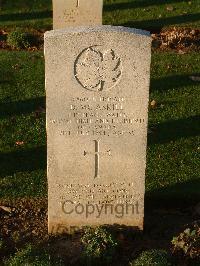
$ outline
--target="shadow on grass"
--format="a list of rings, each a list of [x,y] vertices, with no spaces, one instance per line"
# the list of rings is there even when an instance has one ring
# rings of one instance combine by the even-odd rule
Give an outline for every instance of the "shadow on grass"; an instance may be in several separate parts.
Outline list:
[[[162,123],[154,125],[150,125],[153,127],[153,131],[148,137],[148,145],[156,144],[161,143],[167,143],[171,141],[174,141],[181,138],[186,138],[191,137],[198,136],[200,132],[200,125],[199,120],[200,122],[200,116],[196,115],[188,118],[176,120],[169,121]]]
[[[22,149],[16,150],[18,151],[7,153],[0,153],[0,176],[1,178],[9,175],[12,175],[17,172],[33,171],[39,169],[46,169],[46,157],[47,159],[46,150],[46,146],[40,146],[42,147],[38,147],[26,150]]]
[[[21,13],[5,14],[0,15],[0,22],[11,21],[18,21],[25,20],[40,19],[51,18],[52,16],[52,11],[39,11],[37,12],[31,12]]]
[[[176,3],[180,3],[183,1],[179,0],[168,0],[167,2],[160,0],[147,0],[145,1],[136,1],[121,3],[116,3],[108,4],[104,5],[104,11],[108,11],[121,10],[137,8],[144,8],[150,6],[156,5],[160,5],[167,4],[167,5]]]
[[[45,107],[45,97],[37,97],[39,98],[35,98],[22,101],[14,102],[9,102],[9,100],[10,99],[6,99],[8,102],[2,103],[0,105],[0,118],[30,113],[34,111],[39,107]],[[156,79],[151,79],[151,91],[152,91],[156,90],[161,91],[184,87],[187,86],[194,85],[194,81],[193,81],[189,79],[189,75],[177,75],[175,76],[169,76]],[[0,85],[5,83],[10,83],[14,84],[15,80],[10,80],[5,78],[4,80],[0,80]],[[12,76],[12,73],[8,73],[5,75],[1,75],[4,77],[8,76],[6,77]]]
[[[161,245],[160,248],[163,248],[163,243],[168,248],[173,237],[179,234],[195,221],[199,219],[199,215],[195,211],[195,207],[200,201],[200,179],[194,179],[187,182],[181,184],[181,183],[166,188],[162,188],[151,192],[146,192],[145,203],[144,228],[144,234],[151,237],[149,239],[156,239],[150,244],[158,248],[157,244],[160,242]],[[144,243],[148,242],[148,237]],[[157,241],[161,239],[166,241]]]
[[[147,209],[155,207],[156,208],[176,208],[178,207],[183,209],[188,207],[199,203],[200,201],[200,178],[198,179],[192,179],[190,175],[191,180],[183,183],[179,183],[175,185],[157,189],[146,193],[146,205]]]
[[[40,97],[36,98],[22,101],[15,102],[11,102],[0,104],[0,118],[4,118],[9,116],[13,116],[30,113],[37,110],[38,107],[44,107],[45,105],[45,97]]]
[[[172,25],[186,23],[195,22],[200,20],[200,13],[195,13],[197,14],[189,14],[171,17],[165,18],[154,19],[139,21],[129,21],[121,25],[127,27],[139,28],[151,31],[158,31],[162,29],[163,27]]]
[[[9,69],[3,67],[4,63],[6,66],[7,62],[3,61],[3,63],[0,67],[0,86],[3,85],[7,84],[11,85],[15,87],[16,81],[15,74],[14,76],[13,70]],[[1,87],[0,88],[0,89],[3,93],[3,90],[7,90],[7,88]]]
[[[189,76],[188,74],[186,75],[182,75],[168,76],[155,79],[152,78],[151,81],[151,85],[150,90],[152,91],[156,90],[157,91],[165,91],[170,90],[176,88],[180,88],[188,86],[193,86],[194,84],[194,80],[193,82],[190,78],[189,80]]]

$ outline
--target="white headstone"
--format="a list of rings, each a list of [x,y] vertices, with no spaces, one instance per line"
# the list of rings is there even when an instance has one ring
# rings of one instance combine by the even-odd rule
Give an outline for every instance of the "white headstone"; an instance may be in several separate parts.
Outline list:
[[[45,38],[47,113],[48,165],[49,213],[49,231],[55,234],[64,230],[69,231],[74,226],[81,227],[87,225],[116,224],[132,226],[142,229],[143,225],[147,133],[149,85],[150,73],[151,43],[150,35],[145,31],[120,27],[103,26],[99,27],[88,27],[72,28],[47,32]]]
[[[102,23],[102,18],[103,0],[53,0],[53,28],[56,29],[60,29],[72,26],[74,27],[79,26],[97,25],[101,25]]]

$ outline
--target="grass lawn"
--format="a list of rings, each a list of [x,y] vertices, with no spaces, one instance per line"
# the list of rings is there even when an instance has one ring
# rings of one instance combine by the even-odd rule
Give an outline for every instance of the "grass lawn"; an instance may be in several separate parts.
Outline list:
[[[155,99],[158,103],[157,108],[149,112],[149,122],[150,132],[148,142],[147,178],[146,176],[147,191],[152,196],[158,195],[159,199],[165,200],[174,204],[179,202],[181,203],[186,202],[192,204],[192,201],[200,201],[200,181],[199,177],[200,141],[200,87],[199,83],[192,81],[189,77],[195,73],[200,73],[200,57],[198,53],[192,53],[181,55],[172,52],[164,53],[157,52],[153,54],[151,73],[151,81],[150,100]]]
[[[45,102],[44,95],[44,59],[42,53],[14,52],[0,51],[0,74],[1,78],[0,85],[1,90],[0,99],[0,115],[1,113],[0,132],[1,137],[0,152],[1,163],[0,172],[0,193],[1,197],[12,196],[24,196],[26,195],[33,196],[44,195],[46,180],[45,176],[46,162],[45,121],[45,114],[40,111],[40,108],[44,107]]]
[[[157,31],[164,27],[180,26],[199,27],[200,25],[200,0],[194,0],[190,1],[170,0],[166,1],[160,0],[104,0],[104,17],[103,15],[104,24],[121,25]],[[0,28],[6,28],[4,27],[13,28],[14,26],[29,27],[37,29],[52,29],[52,7],[51,0],[36,0],[32,1],[28,0],[19,0],[15,1],[11,0],[0,0]],[[84,2],[86,0],[80,0]]]

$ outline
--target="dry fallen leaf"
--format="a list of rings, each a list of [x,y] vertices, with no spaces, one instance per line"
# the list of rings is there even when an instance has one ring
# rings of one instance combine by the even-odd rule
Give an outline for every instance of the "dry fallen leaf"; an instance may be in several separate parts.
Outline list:
[[[23,141],[18,141],[14,143],[18,146],[20,146],[24,145],[24,142]]]
[[[20,69],[20,65],[18,64],[16,64],[11,67],[16,70],[16,69]]]
[[[200,81],[200,76],[190,76],[189,78],[193,81]]]
[[[150,105],[152,109],[156,108],[157,104],[158,103],[154,100],[152,100],[150,104]]]
[[[178,54],[182,54],[180,55],[185,54],[186,54],[186,51],[180,50],[178,50]]]
[[[173,6],[167,6],[166,10],[169,11],[173,11],[174,10]]]
[[[5,31],[6,30],[1,29],[0,31],[0,35],[7,35],[9,33]]]
[[[11,213],[11,208],[9,207],[4,206],[0,206],[0,210],[1,209],[7,212]]]

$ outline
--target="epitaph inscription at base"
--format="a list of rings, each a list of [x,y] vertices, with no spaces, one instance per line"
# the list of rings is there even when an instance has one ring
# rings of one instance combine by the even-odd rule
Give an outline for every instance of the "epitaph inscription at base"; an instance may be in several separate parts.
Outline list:
[[[74,29],[50,31],[45,34],[46,87],[47,97],[47,129],[48,151],[48,189],[49,197],[48,202],[49,232],[57,234],[64,230],[70,232],[71,226],[80,227],[88,225],[117,224],[143,228],[146,155],[148,108],[151,44],[151,39],[148,32],[120,27],[102,26],[100,27],[83,27]]]

